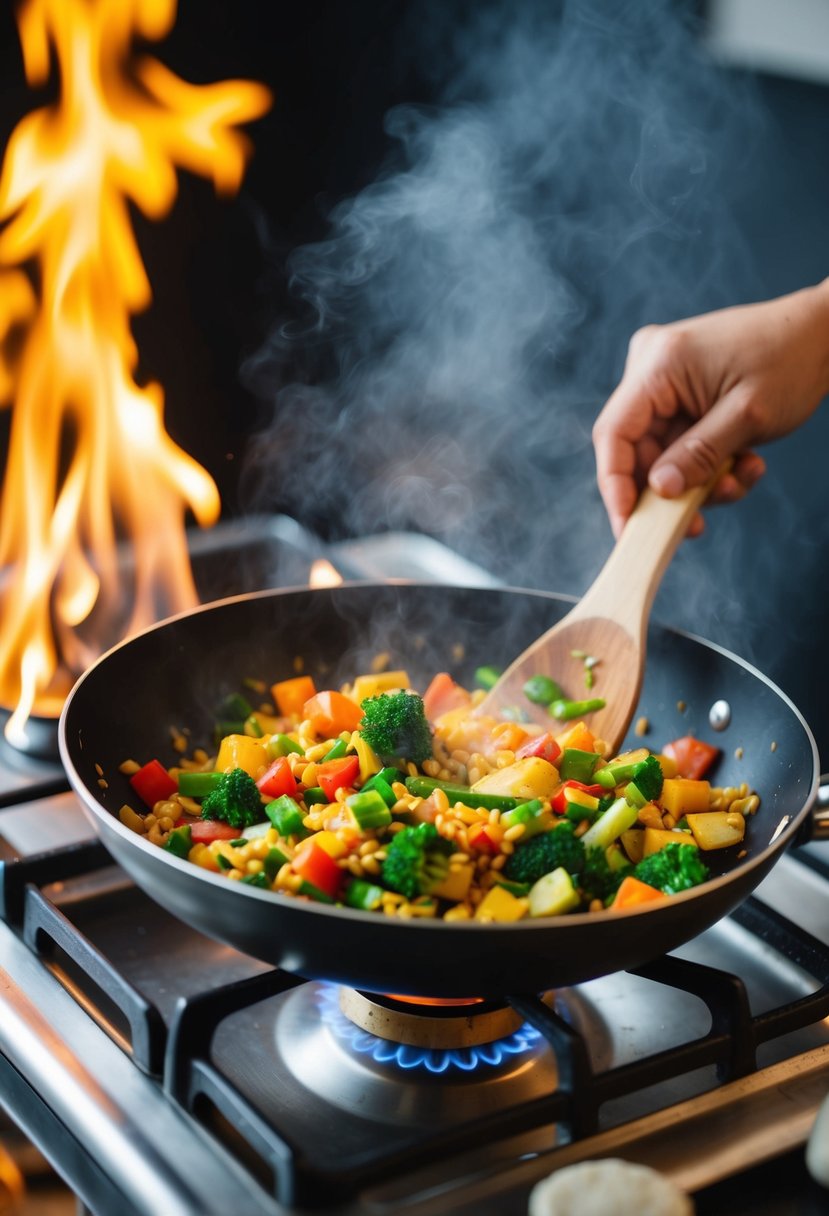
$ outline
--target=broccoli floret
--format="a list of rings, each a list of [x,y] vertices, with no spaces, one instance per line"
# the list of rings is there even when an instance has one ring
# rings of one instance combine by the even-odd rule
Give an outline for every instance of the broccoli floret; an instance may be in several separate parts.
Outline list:
[[[454,850],[454,846],[439,834],[432,823],[422,823],[415,826],[408,826],[397,833],[388,844],[381,871],[384,884],[411,900],[430,893],[447,875],[449,866],[448,857]]]
[[[579,885],[589,899],[600,899],[605,902],[614,896],[625,876],[633,871],[631,866],[621,866],[616,870],[609,865],[604,849],[596,847],[587,850],[584,866],[579,877]]]
[[[640,880],[669,894],[673,894],[697,886],[709,877],[709,869],[701,859],[699,848],[695,845],[678,843],[668,845],[638,862],[633,870],[633,875]]]
[[[387,761],[397,758],[405,758],[418,764],[432,755],[432,736],[425,714],[423,700],[415,693],[403,689],[369,698],[363,701],[361,706],[365,716],[359,730],[366,742],[378,756]]]
[[[585,865],[585,849],[580,839],[574,835],[574,825],[568,821],[560,824],[551,830],[533,837],[524,844],[518,844],[504,866],[503,873],[510,881],[534,883],[542,876],[560,867],[564,867],[571,875],[578,875]]]
[[[213,820],[217,819],[225,821],[235,828],[243,829],[263,821],[266,817],[260,793],[254,781],[246,771],[240,768],[235,768],[223,775],[214,788],[204,797],[201,808],[202,818]]]
[[[655,801],[662,792],[663,782],[663,773],[658,760],[653,754],[635,765],[632,772],[632,780],[647,801]]]

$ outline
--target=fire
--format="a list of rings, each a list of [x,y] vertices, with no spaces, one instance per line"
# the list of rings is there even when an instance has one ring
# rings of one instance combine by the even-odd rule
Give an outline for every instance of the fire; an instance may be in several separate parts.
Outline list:
[[[54,66],[60,78],[57,100],[23,118],[11,136],[0,175],[0,380],[2,404],[13,404],[6,472],[0,503],[0,613],[0,703],[16,708],[5,729],[8,738],[25,740],[25,722],[31,714],[56,715],[75,676],[108,644],[197,601],[184,532],[188,511],[202,527],[216,522],[221,506],[214,480],[164,432],[162,388],[136,382],[137,353],[129,318],[150,304],[151,290],[130,223],[129,203],[154,220],[168,214],[177,194],[178,167],[213,180],[217,192],[234,193],[242,180],[250,143],[236,127],[263,114],[271,101],[260,84],[236,80],[195,87],[178,78],[156,59],[132,53],[133,39],[159,40],[168,34],[175,20],[176,0],[24,0],[17,17],[27,82],[34,87],[46,84]],[[131,553],[129,578],[124,577],[124,545]]]

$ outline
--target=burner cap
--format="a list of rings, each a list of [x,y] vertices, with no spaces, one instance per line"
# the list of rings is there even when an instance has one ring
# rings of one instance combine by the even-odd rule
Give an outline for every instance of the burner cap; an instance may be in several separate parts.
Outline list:
[[[494,1042],[515,1033],[523,1023],[521,1016],[509,1006],[475,999],[465,1002],[448,1002],[424,1000],[420,1004],[413,998],[400,998],[363,993],[342,987],[339,994],[339,1006],[347,1018],[360,1028],[380,1038],[397,1043],[421,1048],[444,1049],[471,1047]]]

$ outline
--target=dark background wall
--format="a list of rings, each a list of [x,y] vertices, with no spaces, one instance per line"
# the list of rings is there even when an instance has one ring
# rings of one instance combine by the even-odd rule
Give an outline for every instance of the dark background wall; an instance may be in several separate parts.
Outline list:
[[[577,593],[589,584],[612,543],[592,482],[589,424],[619,375],[629,334],[639,324],[794,290],[829,274],[829,89],[816,83],[716,66],[704,52],[705,9],[696,4],[584,5],[573,54],[587,41],[586,64],[604,56],[595,79],[572,72],[549,138],[568,160],[564,206],[537,169],[544,127],[508,161],[520,181],[524,154],[544,221],[540,263],[552,247],[575,306],[556,344],[530,343],[536,380],[499,386],[506,423],[517,398],[530,400],[529,434],[508,460],[508,429],[480,447],[474,439],[492,424],[490,395],[422,392],[417,378],[409,400],[359,413],[362,382],[353,368],[397,339],[374,320],[375,344],[349,346],[348,328],[365,329],[360,292],[350,291],[343,324],[307,335],[308,308],[289,284],[296,251],[332,237],[330,214],[337,203],[424,162],[424,147],[388,134],[385,115],[400,103],[418,103],[424,137],[441,139],[446,111],[470,107],[492,117],[509,100],[509,79],[486,81],[471,59],[482,47],[491,64],[508,51],[516,13],[541,21],[553,48],[561,5],[373,0],[307,0],[302,5],[251,0],[181,0],[175,31],[155,53],[186,79],[204,82],[238,76],[266,81],[276,95],[271,113],[250,128],[256,152],[238,198],[217,201],[208,184],[184,176],[174,213],[162,224],[135,220],[156,300],[136,324],[143,369],[166,387],[168,430],[217,478],[227,516],[260,509],[288,512],[327,536],[395,527],[424,528],[514,582]],[[829,542],[824,493],[828,419],[825,411],[799,433],[767,450],[770,477],[743,505],[712,517],[706,538],[681,550],[656,604],[659,618],[717,640],[753,661],[789,691],[813,725],[823,752],[829,751],[829,720],[822,697],[829,657],[823,626],[829,593]],[[25,88],[12,13],[0,13],[0,139],[37,99]],[[471,470],[445,510],[429,512],[435,489],[425,462],[452,476],[424,434],[459,452]],[[635,150],[647,131],[674,153],[644,185]],[[614,233],[614,255],[586,253],[581,234],[590,229]],[[690,41],[675,43],[674,86],[668,52],[678,18]],[[321,437],[337,448],[336,475],[319,454]],[[324,395],[290,391],[293,383],[326,385]],[[654,133],[648,121],[664,102],[667,119]],[[376,476],[391,452],[395,477]],[[508,191],[511,215],[527,201]],[[680,124],[688,143],[675,142],[671,122]],[[636,70],[617,75],[614,56]],[[630,239],[618,240],[623,225],[637,229]],[[600,28],[621,13],[622,27]],[[677,183],[691,182],[677,205]],[[504,300],[503,327],[515,310]],[[625,20],[636,28],[627,46]],[[424,459],[405,463],[414,448]]]

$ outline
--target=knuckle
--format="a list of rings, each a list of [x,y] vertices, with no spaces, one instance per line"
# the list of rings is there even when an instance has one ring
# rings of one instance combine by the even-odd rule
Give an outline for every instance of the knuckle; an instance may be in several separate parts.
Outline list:
[[[715,447],[702,436],[692,436],[687,439],[685,446],[689,457],[694,467],[704,474],[705,478],[712,476],[720,466],[722,459]]]

